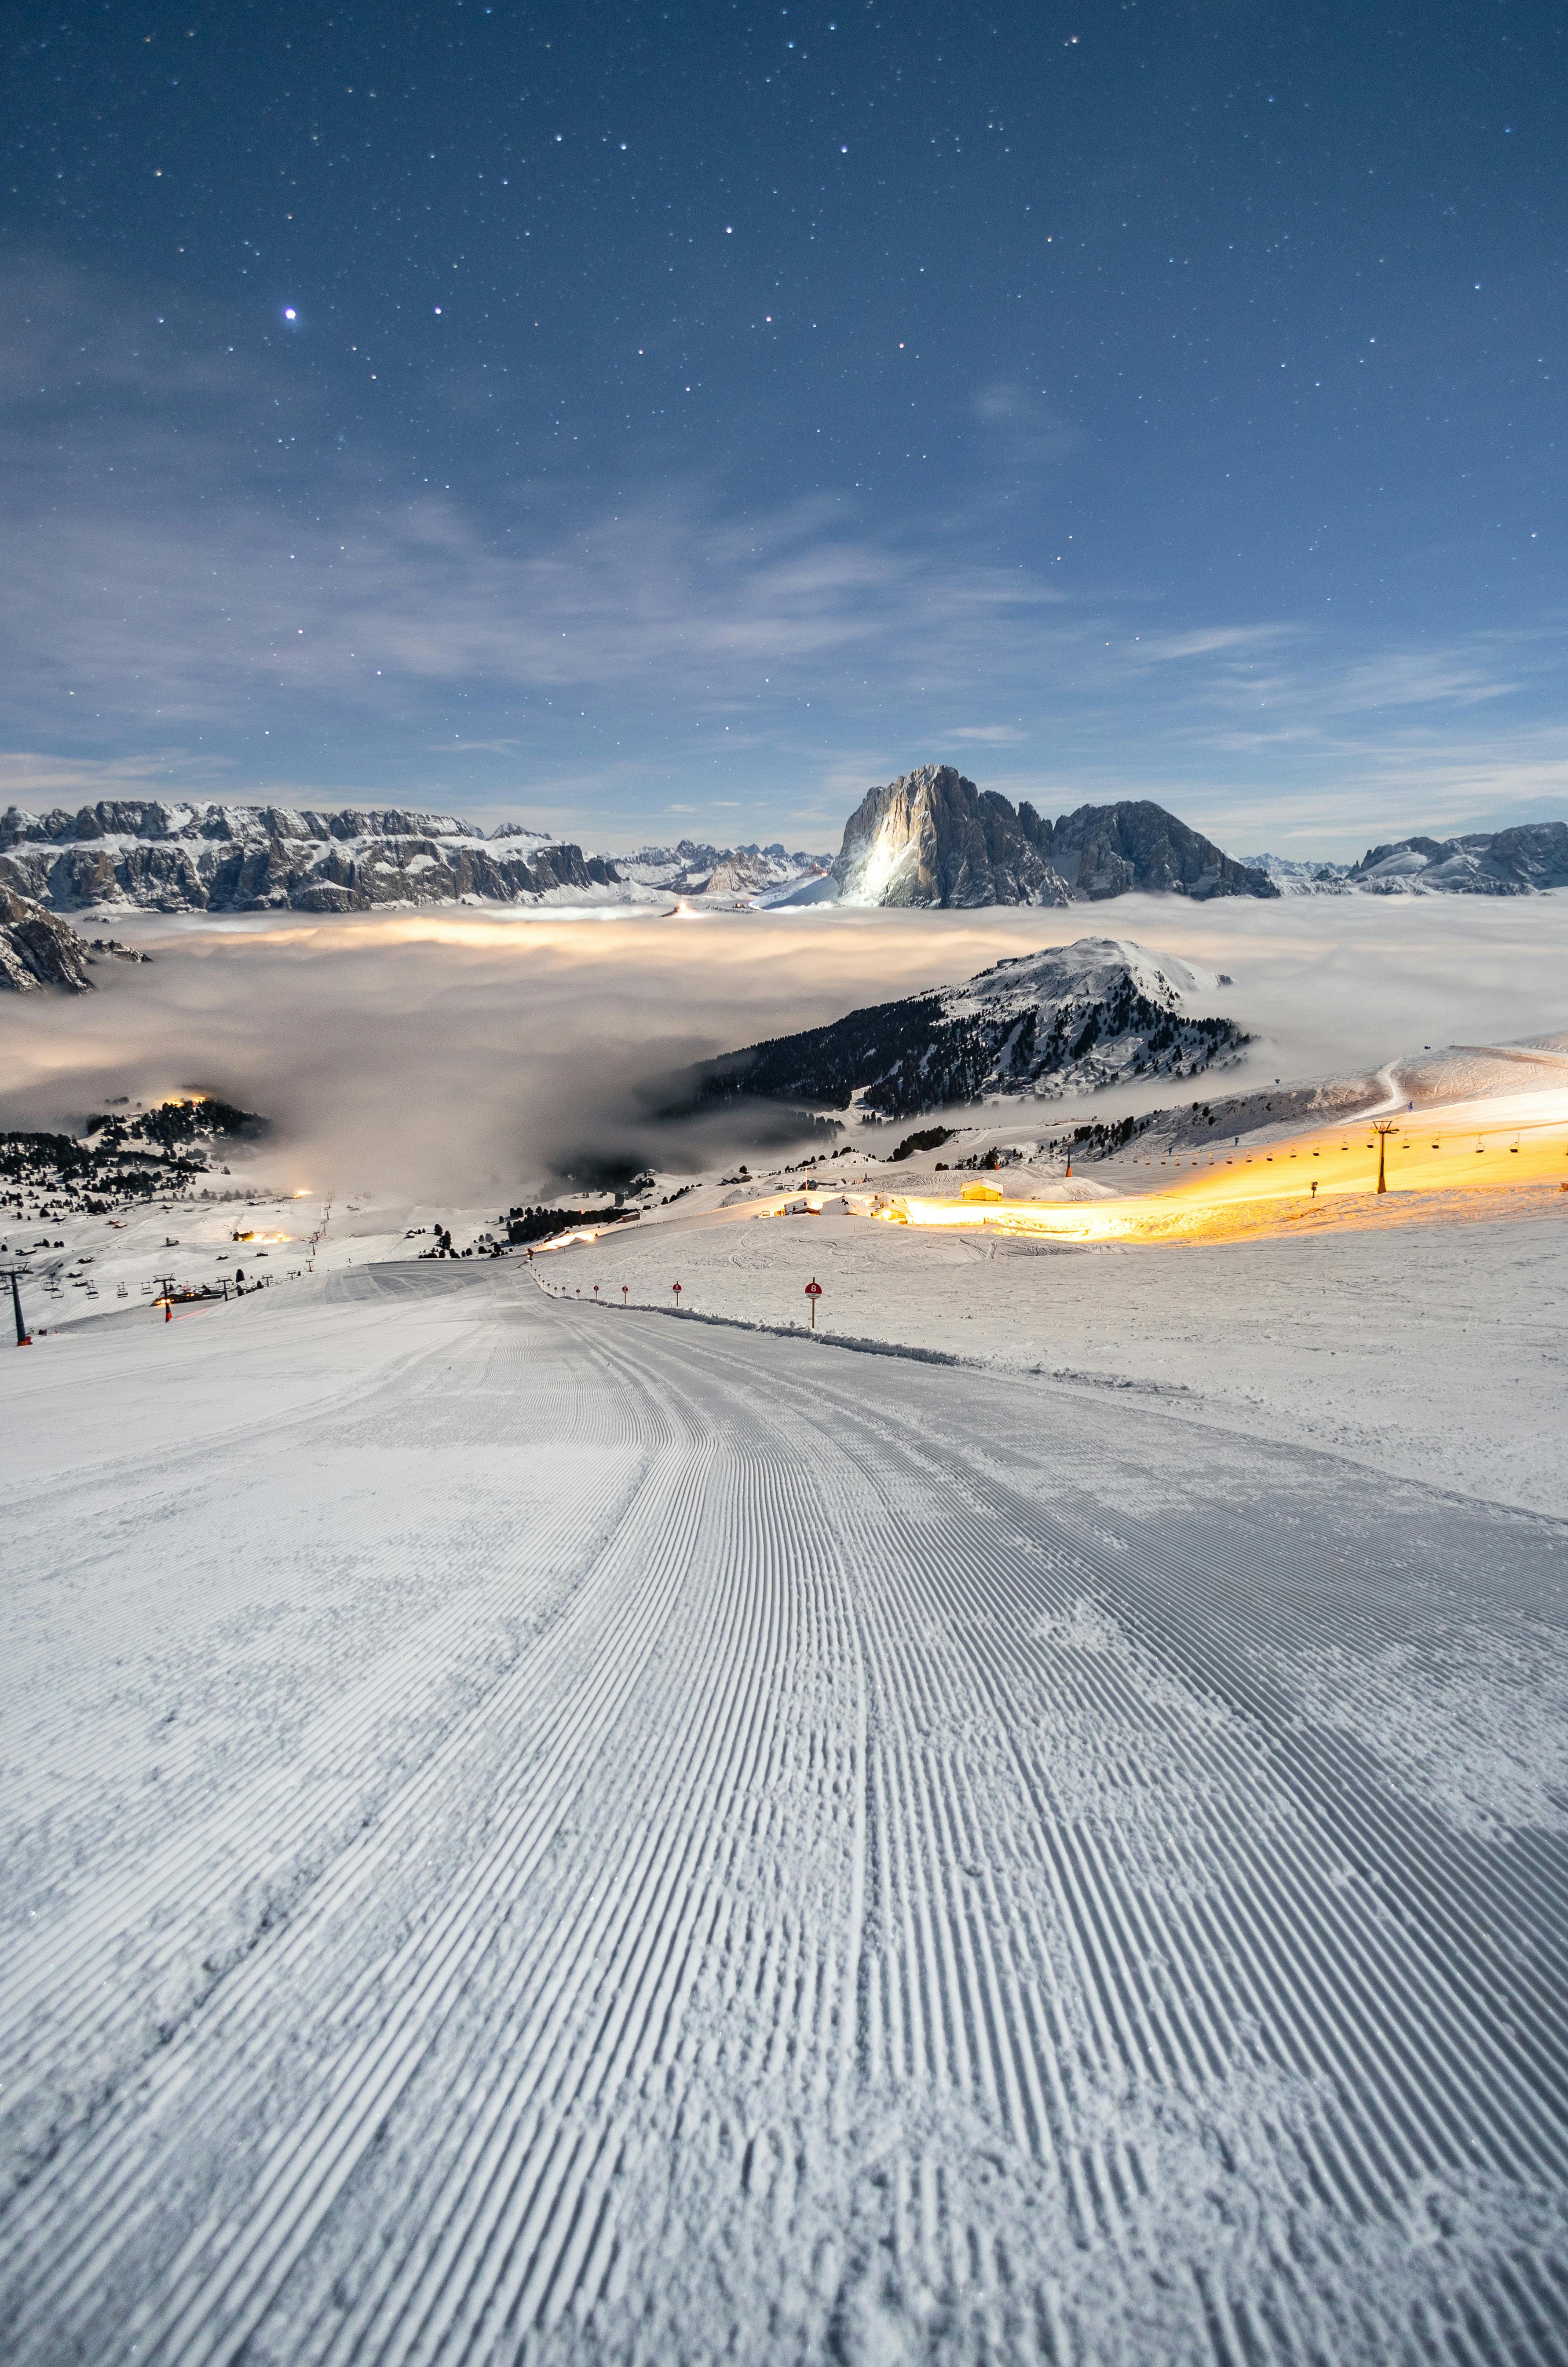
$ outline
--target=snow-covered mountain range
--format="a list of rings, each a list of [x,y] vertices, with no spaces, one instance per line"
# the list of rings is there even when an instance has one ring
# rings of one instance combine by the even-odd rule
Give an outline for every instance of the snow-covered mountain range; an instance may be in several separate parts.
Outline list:
[[[351,808],[322,811],[232,803],[107,800],[83,809],[34,814],[14,806],[0,817],[0,883],[59,912],[130,909],[235,912],[277,908],[326,912],[472,899],[515,904],[658,901],[672,893],[745,900],[785,891],[826,872],[823,859],[782,846],[723,848],[683,841],[674,848],[649,846],[627,857],[584,854],[579,845],[512,822],[489,832],[449,815],[399,809]]]
[[[775,901],[812,881],[828,877],[827,860],[803,851],[788,852],[781,843],[728,848],[682,839],[674,847],[646,846],[630,855],[617,855],[611,858],[618,878],[671,894]]]
[[[1083,807],[1050,823],[1026,800],[1016,807],[996,792],[983,791],[951,766],[928,764],[869,792],[846,825],[840,852],[831,868],[831,890],[839,902],[859,906],[976,907],[1001,903],[1065,907],[1072,902],[1106,900],[1131,890],[1176,892],[1197,899],[1238,895],[1269,898],[1280,892],[1269,878],[1228,856],[1213,843],[1157,805],[1145,799]]]
[[[1032,905],[1058,908],[1137,890],[1201,899],[1359,892],[1522,895],[1568,884],[1568,823],[1538,824],[1440,841],[1418,836],[1374,846],[1354,866],[1265,855],[1241,862],[1170,812],[1145,799],[1081,807],[1049,822],[1032,806],[982,790],[951,766],[927,765],[868,792],[846,824],[836,859],[773,844],[725,847],[691,840],[607,855],[513,822],[488,832],[450,815],[404,809],[297,810],[275,805],[125,799],[35,814],[14,805],[0,816],[0,887],[58,913],[291,909],[325,912],[467,900],[546,906],[705,899],[716,907],[814,903],[929,908]]]
[[[449,816],[400,810],[351,808],[323,812],[237,804],[107,800],[77,810],[33,815],[13,806],[0,820],[0,880],[57,910],[254,911],[277,907],[328,912],[478,896],[502,901],[587,900],[617,884],[613,866],[538,832],[505,824],[491,837]]]
[[[1568,885],[1568,823],[1551,822],[1518,826],[1494,832],[1477,832],[1441,841],[1418,835],[1373,846],[1354,865],[1306,862],[1264,854],[1247,859],[1285,895],[1368,893],[1385,895],[1430,894],[1529,895]]]
[[[1027,1095],[1050,1100],[1090,1092],[1134,1076],[1194,1076],[1248,1040],[1232,1019],[1202,1014],[1201,1004],[1229,982],[1127,941],[1087,937],[1070,945],[1004,961],[955,987],[854,1012],[829,1025],[763,1042],[703,1063],[671,1082],[662,1106],[667,1114],[687,1113],[748,1096],[791,1100],[896,1118],[999,1096]]]

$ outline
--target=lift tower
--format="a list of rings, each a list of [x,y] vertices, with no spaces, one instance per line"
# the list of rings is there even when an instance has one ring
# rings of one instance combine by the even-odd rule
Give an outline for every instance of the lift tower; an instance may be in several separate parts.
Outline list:
[[[1376,1193],[1382,1194],[1386,1192],[1385,1164],[1386,1140],[1390,1134],[1399,1129],[1397,1121],[1390,1120],[1373,1121],[1373,1130],[1379,1138],[1379,1165]]]

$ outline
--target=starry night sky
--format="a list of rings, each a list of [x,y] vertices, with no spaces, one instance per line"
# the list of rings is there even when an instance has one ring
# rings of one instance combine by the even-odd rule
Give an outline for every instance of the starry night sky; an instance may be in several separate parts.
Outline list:
[[[1239,850],[1336,855],[1412,827],[1479,827],[1568,812],[1563,387],[1568,386],[1568,16],[1553,6],[615,6],[265,7],[12,7],[6,75],[3,798],[35,806],[122,793],[398,800],[535,821],[603,845],[686,834],[828,846],[867,784],[931,760],[1058,812],[1089,798],[1153,794]]]

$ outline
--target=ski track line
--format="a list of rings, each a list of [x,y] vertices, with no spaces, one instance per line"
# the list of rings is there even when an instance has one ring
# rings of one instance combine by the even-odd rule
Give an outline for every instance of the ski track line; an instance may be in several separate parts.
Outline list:
[[[1116,2016],[1115,1991],[1119,1986],[1123,2000],[1129,1995],[1125,1958],[1113,1935],[1121,1916],[1107,1911],[1104,1880],[1078,1886],[1079,1924],[1095,1953],[1093,1987],[1103,2000],[1108,2020]],[[1218,1953],[1242,1960],[1250,1953],[1260,1965],[1260,1992],[1266,1997],[1269,1982],[1288,1992],[1303,1981],[1302,1968],[1281,1953],[1276,1934],[1264,1935],[1255,1923],[1248,1933],[1238,1919],[1221,1939]],[[1376,1986],[1379,1977],[1387,1979],[1394,1969],[1386,1954],[1372,1973],[1370,1987],[1363,1974],[1363,2005],[1397,2074],[1417,2080],[1426,2067],[1406,2053],[1403,2060],[1398,2029],[1384,2019],[1378,2030]],[[1494,2147],[1509,2167],[1508,2155],[1524,2149],[1517,2145],[1517,2129],[1507,2134],[1494,2124],[1490,2132]],[[1402,2133],[1406,2149],[1399,2169],[1407,2178],[1416,2167],[1420,2141],[1407,2125]],[[1475,2083],[1469,2100],[1472,2125],[1483,2124],[1490,2116],[1484,2112],[1485,2082]],[[1561,2174],[1561,2123],[1559,2114],[1548,2161],[1527,2166]],[[1427,2128],[1427,2146],[1453,2157],[1442,2129]],[[1289,1931],[1291,1918],[1300,1904],[1294,1901],[1274,1917],[1277,1931]],[[951,1847],[931,1846],[930,1852],[936,1862],[951,1865],[954,1854]],[[1398,2118],[1396,2095],[1385,2097],[1385,2116],[1391,2124]],[[1428,2040],[1434,2053],[1442,2052],[1440,2033],[1431,2028],[1428,2015]],[[938,1965],[936,1987],[951,1981],[952,1965]],[[1364,2062],[1345,2067],[1364,2081],[1370,2067]],[[1109,1968],[1111,1953],[1122,1955],[1122,1963],[1114,1979]],[[1273,1962],[1263,1967],[1259,1952],[1272,1947]],[[1461,2033],[1466,2046],[1473,2044],[1477,2034],[1472,2028]],[[840,1407],[845,1420],[852,1417],[853,1408],[846,1402]],[[930,1934],[930,1912],[922,1917],[922,1935]],[[1091,1916],[1088,1910],[1091,1897],[1099,1901],[1099,1912]],[[1449,2053],[1450,2072],[1458,2072],[1453,2053]],[[1314,1968],[1313,1981],[1321,1982],[1322,1965]],[[922,1954],[931,1954],[929,1937]],[[1527,2104],[1523,2117],[1531,2118]],[[1146,2031],[1140,2033],[1147,2045]]]
[[[535,2281],[547,2293],[552,2263],[543,2256],[545,2237],[553,2222],[563,2215],[554,2196],[547,2194],[535,2203],[533,2223],[525,2223],[522,2240],[515,2248],[515,2256],[530,2263]],[[680,1948],[682,1934],[666,1939],[666,1963],[673,1961]],[[658,2022],[661,2001],[658,1993],[645,2016],[649,2023]],[[518,2306],[525,2305],[528,2295],[528,2280],[525,2275],[519,2289]],[[660,1938],[665,1938],[662,1912],[655,1920],[653,1928]],[[680,1831],[680,1824],[672,1819],[661,1819],[671,1833]],[[629,1985],[628,1995],[636,1997],[639,1985],[634,1976]],[[576,2225],[577,2214],[574,2211],[569,2225]]]
[[[1119,1953],[1112,1942],[1109,1948],[1102,1936],[1105,1923],[1104,1911],[1101,1908],[1099,1931],[1091,1935],[1099,1949],[1094,1965],[1095,1987],[1104,1999],[1108,2021],[1116,2017],[1116,1992],[1119,1983],[1122,1997],[1127,1995],[1128,1976],[1124,1963],[1115,1976],[1109,1969],[1111,1954]],[[939,1965],[933,1987],[939,1989],[952,1983],[952,1966]],[[1080,1921],[1087,1928],[1092,1918],[1086,1919],[1081,1905],[1096,1886],[1091,1884],[1086,1888],[1080,1886],[1077,1896],[1080,1905]],[[952,1850],[928,1844],[929,1853],[942,1862],[952,1863]],[[1291,1973],[1277,1958],[1270,1971],[1275,1981],[1291,1979]],[[931,1920],[929,1910],[922,1917],[922,1929],[929,1933]],[[1233,1949],[1239,1934],[1233,1931],[1228,1939]],[[1403,2168],[1407,2173],[1411,2166],[1408,2155]],[[1103,1884],[1100,1885],[1100,1897],[1103,1898]],[[1390,2036],[1385,2026],[1384,2040]],[[950,2021],[949,2034],[951,2042],[952,2029]]]
[[[444,1957],[468,1932],[472,1919],[453,1908],[430,1930],[417,1933],[412,1951],[423,1978],[423,1996],[444,1969]],[[576,1738],[573,1729],[582,1726],[597,1704],[585,1702],[569,1689],[541,1682],[537,1667],[522,1670],[517,1688],[535,1687],[557,1723],[567,1729],[557,1749],[563,1755]],[[374,1874],[374,1857],[385,1854],[399,1838],[399,1819],[388,1818],[367,1849],[351,1854],[351,1863],[340,1871],[340,1881],[353,1881],[363,1889]],[[268,2005],[265,1981],[256,1985],[260,1993],[247,1998],[242,1992],[227,2003],[227,2019],[249,2008],[251,2020],[265,2019]],[[215,2016],[203,2034],[209,2052],[236,2043],[221,2019]],[[303,1925],[285,1937],[284,1949],[308,1947],[310,1932]],[[105,2185],[118,2190],[122,2210],[130,2199],[118,2169],[111,2169]],[[209,2117],[224,2109],[221,2090],[213,2090],[205,2106]],[[333,1904],[325,1889],[314,1921]],[[576,1639],[568,1633],[557,1648],[569,1653]],[[391,2044],[390,2033],[383,2033],[382,2053]],[[253,2245],[262,2240],[259,2227],[253,2235]],[[286,2169],[281,2183],[286,2186],[291,2173]],[[447,1927],[456,1927],[457,1940],[453,1941]],[[547,1760],[546,1774],[554,1771]],[[409,1812],[417,1811],[417,1800]]]
[[[365,1270],[342,1296],[389,1322],[385,1361],[308,1418],[343,1439],[538,1441],[548,1497],[517,1535],[515,1505],[454,1458],[452,1584],[431,1598],[408,1590],[418,1536],[378,1546],[399,1618],[355,1682],[327,1693],[285,1761],[245,1735],[216,1801],[186,1803],[203,1767],[199,1738],[182,1757],[184,1820],[134,1865],[84,1862],[58,1925],[0,1990],[0,2042],[27,2095],[75,2099],[0,2221],[6,2325],[26,2367],[65,2361],[592,2362],[685,2358],[1277,2361],[1561,2361],[1568,2356],[1568,2017],[1561,1974],[1568,1848],[1555,1829],[1460,1829],[1377,1745],[1404,1704],[1413,1617],[1432,1666],[1468,1651],[1555,1682],[1562,1635],[1531,1612],[1562,1541],[1548,1529],[1402,1490],[1422,1524],[1389,1552],[1367,1481],[1325,1459],[1217,1438],[1207,1474],[1159,1414],[1022,1402],[1000,1382],[912,1363],[844,1379],[804,1345],[719,1331],[595,1323],[564,1302],[464,1288],[459,1324],[418,1355],[391,1346],[411,1298],[442,1306],[450,1278]],[[101,1987],[165,1978],[211,1925],[210,1887],[235,1898],[293,1865],[308,1875],[144,2056],[124,2053],[137,2015]],[[95,1699],[87,1672],[39,1728],[58,1756]],[[418,1735],[355,1822],[377,1735]],[[88,1745],[81,1780],[107,1786],[112,1752]],[[1355,1680],[1350,1724],[1314,1714]]]
[[[199,1818],[122,1874],[96,1882],[73,1908],[52,1914],[44,1943],[12,1953],[8,1977],[0,1978],[0,2075],[12,2124],[27,2101],[21,2067],[47,2084],[53,2061],[66,2057],[88,2024],[104,2039],[103,1988],[118,1991],[122,2018],[151,2025],[133,2045],[138,2053],[165,2043],[175,2001],[166,1999],[149,2015],[137,2000],[158,1989],[181,1955],[199,1957],[209,1936],[221,1956],[238,1954],[287,1907],[289,1892],[309,1876],[284,1877],[382,1806],[355,1763],[376,1722],[407,1693],[421,1660],[446,1649],[448,1673],[468,1675],[457,1655],[468,1630],[491,1607],[469,1588],[428,1618],[378,1662],[367,1682],[351,1686],[306,1730],[292,1761],[257,1775],[243,1761],[230,1770],[230,1796],[217,1816]],[[235,1937],[213,1936],[209,1899],[214,1872],[227,1864],[236,1868],[236,1880],[260,1893],[253,1925]],[[547,1577],[566,1584],[583,1530],[603,1526],[604,1509],[581,1506],[547,1524],[542,1558]],[[515,1580],[488,1537],[478,1558],[502,1562],[488,1591],[497,1596]],[[153,1952],[128,1964],[124,1935],[141,1924]],[[95,2103],[116,2084],[114,2072],[99,2069],[91,2084]],[[493,1651],[495,1628],[487,1623],[477,1639],[480,1656]],[[199,1994],[219,1968],[203,1964],[195,1982]],[[259,1829],[274,1847],[257,1862],[254,1835]]]

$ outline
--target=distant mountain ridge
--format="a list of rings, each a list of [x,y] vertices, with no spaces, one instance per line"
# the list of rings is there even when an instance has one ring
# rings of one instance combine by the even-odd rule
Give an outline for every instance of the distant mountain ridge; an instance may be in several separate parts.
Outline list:
[[[725,847],[687,839],[627,854],[587,854],[579,844],[511,821],[492,829],[425,810],[356,806],[322,810],[209,800],[116,799],[36,814],[14,805],[0,815],[0,886],[56,913],[293,909],[324,913],[468,900],[513,904],[655,903],[668,897],[707,899],[714,907],[825,903],[918,909],[1020,905],[1058,909],[1140,890],[1207,898],[1366,893],[1526,895],[1568,886],[1568,822],[1539,823],[1441,840],[1418,835],[1373,846],[1354,866],[1264,855],[1240,861],[1152,800],[1082,806],[1049,822],[1030,804],[982,790],[951,766],[927,765],[869,791],[845,824],[840,851],[832,860],[777,843]]]
[[[1361,893],[1383,895],[1464,894],[1520,897],[1568,886],[1568,825],[1561,821],[1514,826],[1498,832],[1470,833],[1443,840],[1419,834],[1373,846],[1354,865],[1305,861],[1264,854],[1249,859],[1287,896]]]
[[[667,1084],[663,1115],[686,1115],[741,1098],[784,1099],[897,1119],[994,1097],[1056,1100],[1141,1076],[1194,1076],[1248,1040],[1234,1020],[1197,1013],[1193,1004],[1219,990],[1221,980],[1128,941],[1089,938],[1001,962],[958,986],[854,1012],[829,1025],[754,1045],[699,1064]]]
[[[59,912],[120,905],[164,912],[291,909],[317,912],[364,910],[389,903],[421,903],[476,896],[506,902],[538,901],[615,888],[618,875],[602,857],[585,857],[579,846],[507,824],[491,837],[453,817],[396,809],[350,808],[329,811],[231,804],[107,799],[72,813],[61,809],[38,817],[13,806],[0,819],[0,880]]]
[[[512,822],[487,832],[453,816],[416,810],[356,807],[322,810],[234,803],[126,799],[34,815],[14,805],[0,817],[0,882],[58,912],[120,906],[164,912],[288,909],[327,912],[473,899],[508,903],[649,902],[671,893],[747,900],[773,895],[826,875],[826,860],[782,845],[719,847],[683,840],[674,848],[649,846],[628,857],[585,854],[579,844]]]
[[[683,839],[672,847],[648,845],[635,853],[611,857],[620,878],[675,894],[750,897],[773,894],[827,876],[827,861],[804,851],[787,852],[782,842],[727,848]]]
[[[1049,823],[1025,800],[1016,808],[997,792],[983,791],[951,765],[925,765],[868,793],[848,821],[831,875],[839,902],[853,905],[957,908],[1010,904],[1064,907],[1073,902],[1107,900],[1130,890],[1175,892],[1199,899],[1236,894],[1268,899],[1280,891],[1265,876],[1226,855],[1215,844],[1151,800],[1129,800],[1105,806],[1086,805]]]
[[[1419,835],[1371,848],[1346,875],[1359,889],[1385,894],[1444,892],[1505,896],[1526,895],[1568,885],[1568,824],[1560,821],[1517,826],[1493,832],[1477,832],[1441,841]]]

